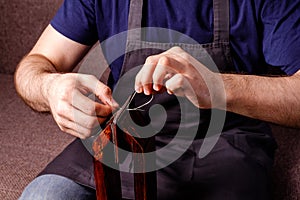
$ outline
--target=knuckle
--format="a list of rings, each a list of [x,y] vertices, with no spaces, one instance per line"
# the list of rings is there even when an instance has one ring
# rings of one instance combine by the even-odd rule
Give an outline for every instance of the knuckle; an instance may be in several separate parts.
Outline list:
[[[173,47],[171,49],[175,51],[182,51],[182,48],[178,46]]]
[[[74,136],[80,139],[88,139],[82,136],[84,135],[82,133],[77,131],[69,130],[68,134],[69,132],[69,134]]]
[[[67,132],[67,128],[63,126],[59,125],[60,130],[64,132]]]
[[[170,51],[178,52],[181,53],[179,52],[184,52],[182,48],[178,46],[175,46],[171,48]]]
[[[89,74],[87,75],[86,75],[88,79],[91,79],[94,80],[92,79],[97,80],[97,78],[93,75]]]
[[[84,140],[89,138],[89,135],[87,134],[82,134],[84,135],[80,135],[80,139]]]
[[[92,125],[91,124],[90,120],[84,120],[81,125],[82,126],[86,128],[88,128]]]
[[[154,63],[156,59],[156,56],[149,56],[148,58],[147,56],[145,63]]]
[[[67,106],[63,103],[59,102],[56,107],[56,112],[58,116],[64,116],[66,112],[67,114],[68,112]]]
[[[89,115],[94,115],[96,112],[96,108],[93,106],[89,106],[85,108],[85,113]]]
[[[60,84],[60,87],[56,88],[52,91],[51,97],[52,99],[65,100],[69,99],[69,98],[72,94],[72,93],[74,86],[70,84],[67,82]]]
[[[178,75],[177,78],[177,84],[181,86],[184,84],[185,79],[182,75]]]
[[[170,58],[165,55],[164,55],[160,57],[159,61],[159,65],[157,66],[162,67],[166,67],[170,65]]]
[[[91,129],[88,129],[81,134],[81,139],[88,139],[92,134],[93,133]]]
[[[165,87],[169,90],[174,90],[174,87],[172,83],[169,82],[171,81],[167,81],[165,84]]]
[[[74,135],[74,132],[69,129],[66,129],[62,130],[63,132],[69,134],[70,135]]]
[[[98,122],[96,118],[95,119],[87,121],[86,124],[86,128],[91,129],[92,127],[93,129],[96,124]]]
[[[110,95],[111,93],[111,89],[109,87],[105,86],[104,85],[102,90],[103,94]]]
[[[69,122],[63,118],[59,117],[56,122],[57,122],[57,123],[62,131],[66,132],[70,127],[71,126],[70,123],[71,122]]]
[[[190,55],[185,52],[183,50],[181,53],[180,51],[180,56],[185,62],[190,59],[189,56]]]
[[[79,137],[79,138],[83,140],[88,139],[88,137],[84,135],[80,134]]]
[[[85,74],[82,76],[82,80],[87,81],[97,81],[98,79],[93,75],[89,74]]]
[[[55,120],[59,127],[62,128],[64,126],[63,121],[61,117],[57,117]]]
[[[97,87],[96,91],[97,90],[98,91],[100,95],[110,95],[111,93],[111,89],[107,86],[100,82],[98,82]]]
[[[76,87],[77,83],[77,79],[75,79],[72,77],[73,78],[68,78],[64,79],[62,84],[60,86],[61,89],[60,89],[62,93],[63,94],[70,91],[71,90]]]

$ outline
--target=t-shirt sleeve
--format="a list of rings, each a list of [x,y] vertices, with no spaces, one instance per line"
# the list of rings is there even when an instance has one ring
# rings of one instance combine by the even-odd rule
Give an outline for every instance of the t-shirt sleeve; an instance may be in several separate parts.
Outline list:
[[[272,66],[279,67],[288,75],[292,75],[300,69],[300,5],[300,1],[288,0],[283,1],[279,0],[273,1],[269,0],[265,5],[262,11],[263,37],[263,50],[266,62]]]
[[[92,45],[98,40],[96,24],[94,8],[94,0],[65,0],[50,23],[52,27],[65,36],[72,40],[85,45]]]

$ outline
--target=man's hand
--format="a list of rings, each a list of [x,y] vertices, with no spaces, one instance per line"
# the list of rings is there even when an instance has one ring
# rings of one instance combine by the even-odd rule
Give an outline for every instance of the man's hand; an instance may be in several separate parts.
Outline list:
[[[300,104],[300,70],[292,76],[273,77],[252,75],[232,74],[222,74],[212,72],[191,56],[178,47],[175,47],[161,54],[148,57],[143,67],[136,77],[135,88],[136,92],[143,92],[147,95],[155,91],[161,90],[163,85],[167,88],[168,92],[176,95],[185,96],[195,105],[200,108],[215,108],[222,109],[249,117],[258,119],[282,125],[294,127],[300,127],[300,114],[299,110]]]
[[[100,123],[102,123],[117,105],[112,99],[110,89],[94,77],[90,75],[76,74],[71,73],[81,59],[84,57],[91,47],[73,41],[59,33],[50,24],[44,31],[35,45],[28,55],[20,62],[15,74],[15,83],[16,89],[21,98],[32,108],[37,111],[44,112],[52,112],[54,118],[61,130],[80,138],[86,138],[91,135],[93,127]],[[86,96],[93,93],[100,102],[95,102]]]
[[[214,107],[223,108],[225,107],[225,96],[223,82],[219,74],[212,72],[190,55],[178,47],[174,47],[160,54],[148,57],[143,67],[137,75],[135,82],[135,90],[139,93],[143,92],[148,95],[156,91],[161,91],[164,87],[167,89],[168,93],[186,97],[196,106],[200,108],[210,108]]]
[[[49,80],[47,86],[43,88],[44,96],[46,96],[52,114],[56,122],[62,131],[83,139],[91,136],[93,129],[98,125],[104,122],[106,118],[110,115],[113,109],[117,108],[117,103],[112,99],[110,87],[109,88],[98,80],[95,76],[80,74],[69,73],[65,74],[48,74],[52,77],[50,82]],[[96,102],[86,96],[93,93],[101,102]]]

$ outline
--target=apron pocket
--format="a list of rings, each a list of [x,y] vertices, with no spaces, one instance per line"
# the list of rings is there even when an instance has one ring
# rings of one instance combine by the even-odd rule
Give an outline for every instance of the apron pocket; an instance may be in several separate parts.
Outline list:
[[[230,135],[224,134],[223,137],[227,139],[228,143],[232,145],[235,148],[242,152],[255,162],[269,171],[272,168],[273,164],[273,155],[269,155],[275,150],[276,146],[273,139],[269,135],[261,133],[236,133]]]
[[[164,148],[163,151],[157,151],[156,154],[156,163],[158,168],[162,168],[158,171],[167,179],[171,179],[177,182],[185,182],[190,181],[193,175],[193,170],[195,159],[196,154],[189,147],[186,151],[184,147],[179,144],[181,143],[175,143],[177,144],[173,145],[169,148]],[[177,159],[175,159],[175,155],[174,152],[182,152],[182,155]],[[160,141],[160,146],[162,141],[165,142],[169,139],[163,140],[159,139]],[[173,155],[174,161],[169,164],[166,162],[170,162],[170,160],[173,160],[172,157]],[[165,136],[162,136],[158,138],[162,138]],[[166,146],[169,143],[165,143]],[[169,137],[164,137],[167,138]]]

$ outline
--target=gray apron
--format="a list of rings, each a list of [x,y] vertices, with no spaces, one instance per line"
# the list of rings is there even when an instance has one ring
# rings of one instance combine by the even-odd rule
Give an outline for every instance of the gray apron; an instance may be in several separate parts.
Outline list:
[[[153,101],[145,107],[139,114],[136,123],[140,122],[143,115],[143,122],[150,122],[149,115],[146,111],[156,104],[163,106],[166,111],[166,125],[161,129],[156,129],[155,126],[159,126],[164,119],[158,114],[151,118],[154,131],[159,130],[155,137],[157,149],[165,147],[173,138],[177,134],[179,123],[184,133],[181,139],[172,148],[173,151],[181,151],[183,146],[179,143],[188,140],[196,139],[194,141],[183,155],[169,166],[157,171],[157,190],[159,199],[182,199],[188,197],[197,199],[201,196],[198,188],[195,186],[199,180],[207,176],[202,168],[196,168],[197,164],[203,162],[197,156],[209,126],[211,117],[211,110],[198,110],[199,113],[194,112],[195,108],[187,99],[181,99],[179,106],[178,97],[166,93],[160,94],[156,94]],[[204,64],[208,53],[211,57],[217,66],[219,72],[230,72],[234,71],[230,50],[229,35],[229,0],[213,0],[214,12],[214,37],[212,43],[200,44],[189,44],[177,42],[167,42],[161,43],[155,42],[143,41],[143,36],[151,33],[145,33],[149,29],[142,29],[142,15],[143,1],[137,0],[131,0],[128,24],[128,32],[125,57],[121,73],[122,78],[115,88],[115,94],[126,97],[133,92],[135,76],[143,64],[148,56],[160,53],[175,46],[179,46]],[[271,133],[266,125],[256,120],[245,117],[235,114],[219,110],[220,115],[225,114],[227,115],[221,137],[207,159],[216,161],[221,160],[222,154],[215,153],[216,149],[237,150],[253,157],[255,161],[266,167],[270,167],[272,162],[268,155],[272,155],[275,144],[267,133]],[[133,198],[133,184],[129,174],[123,173],[123,185],[129,186],[123,190],[123,194],[129,198]],[[132,103],[132,107],[136,107],[146,102],[149,97],[142,94],[137,96]],[[162,153],[156,153],[156,163],[158,166],[165,161],[164,158],[173,155],[171,151]],[[195,138],[189,138],[190,131],[197,131]],[[198,114],[200,114],[200,122],[194,121]],[[249,141],[252,147],[258,145],[260,148],[250,148]],[[221,172],[221,169],[214,169]],[[247,171],[240,171],[241,174]],[[131,118],[135,115],[131,113]],[[184,109],[181,107],[184,103]],[[160,33],[152,33],[156,35]],[[194,175],[198,173],[198,177]]]
[[[212,43],[199,44],[191,40],[191,44],[178,42],[175,38],[179,36],[171,36],[177,33],[152,29],[142,28],[142,17],[143,1],[135,0],[130,1],[130,9],[128,23],[128,31],[126,47],[126,52],[122,68],[120,73],[121,77],[114,89],[115,99],[122,104],[122,101],[133,92],[135,76],[145,61],[148,56],[158,54],[175,46],[179,46],[195,58],[205,64],[214,71],[227,72],[231,72],[235,70],[231,59],[229,37],[229,1],[213,0],[214,12],[214,37]],[[167,113],[166,125],[156,135],[173,135],[177,133],[179,126],[184,120],[183,128],[185,125],[187,131],[197,129],[197,138],[201,138],[205,137],[210,122],[211,114],[211,110],[207,109],[200,109],[195,112],[195,108],[187,99],[168,95],[166,92],[162,94],[156,94],[152,102],[142,109],[147,110],[139,114],[144,115],[145,124],[150,120],[147,112],[153,105],[158,104],[164,107]],[[153,42],[143,41],[143,36],[147,34],[165,38],[165,35],[169,34],[173,41]],[[221,115],[227,114],[227,121],[236,124],[235,120],[242,121],[244,120],[231,113],[219,110],[213,110]],[[138,106],[149,100],[149,96],[141,95],[137,95],[132,103],[132,107]],[[155,130],[155,124],[159,127],[164,119],[158,114],[151,120]],[[194,120],[199,114],[201,117],[199,123]]]
[[[226,199],[248,199],[241,196],[235,190],[228,194],[226,179],[230,179],[222,174],[228,174],[227,170],[232,169],[235,173],[239,174],[240,180],[231,187],[241,188],[244,182],[253,177],[258,181],[264,183],[264,187],[257,188],[253,185],[245,187],[252,188],[267,200],[267,179],[264,173],[260,176],[254,176],[253,173],[257,175],[262,171],[267,171],[271,167],[274,150],[276,145],[271,136],[270,128],[262,122],[232,113],[226,112],[226,118],[220,139],[209,155],[202,159],[197,156],[208,128],[210,121],[211,110],[201,110],[194,115],[200,115],[200,123],[193,124],[193,112],[189,113],[189,109],[194,110],[194,106],[187,100],[182,99],[186,108],[184,117],[186,122],[183,126],[187,136],[190,130],[198,131],[193,142],[180,158],[168,166],[157,171],[157,193],[158,199],[223,199],[224,191],[228,195]],[[200,59],[208,53],[214,61],[220,72],[230,72],[235,71],[230,52],[229,33],[229,0],[213,0],[214,23],[213,42],[204,44],[169,43],[147,42],[142,40],[144,33],[142,28],[142,20],[143,0],[131,0],[128,24],[128,32],[125,57],[121,73],[121,79],[129,74],[132,80],[138,71],[136,67],[142,65],[147,57],[161,52],[174,46],[179,46],[194,57]],[[72,179],[79,183],[94,188],[93,165],[92,157],[82,145],[78,138],[61,153],[41,174],[47,174],[52,173],[62,175]],[[181,109],[177,97],[165,93],[155,95],[154,100],[140,113],[145,122],[150,120],[147,110],[156,103],[166,108],[166,124],[155,136],[156,148],[162,148],[170,142],[177,131],[181,118]],[[122,173],[123,197],[128,198],[134,198],[132,176],[128,173]],[[115,94],[129,95],[133,90],[134,82],[123,84],[121,80],[115,87]],[[143,95],[138,95],[132,103],[132,108],[144,102],[150,97]],[[159,114],[153,122],[154,129],[161,121]],[[165,155],[157,154],[157,163],[162,162]],[[224,166],[216,167],[215,163],[224,162]],[[222,190],[215,186],[223,183]],[[173,148],[180,150],[180,143]],[[190,139],[183,136],[182,140]],[[252,165],[251,171],[247,166]],[[231,162],[231,159],[239,160]],[[256,195],[254,199],[260,199]],[[131,79],[127,77],[125,81]],[[224,110],[219,113],[224,114]],[[228,159],[224,160],[227,155]]]

